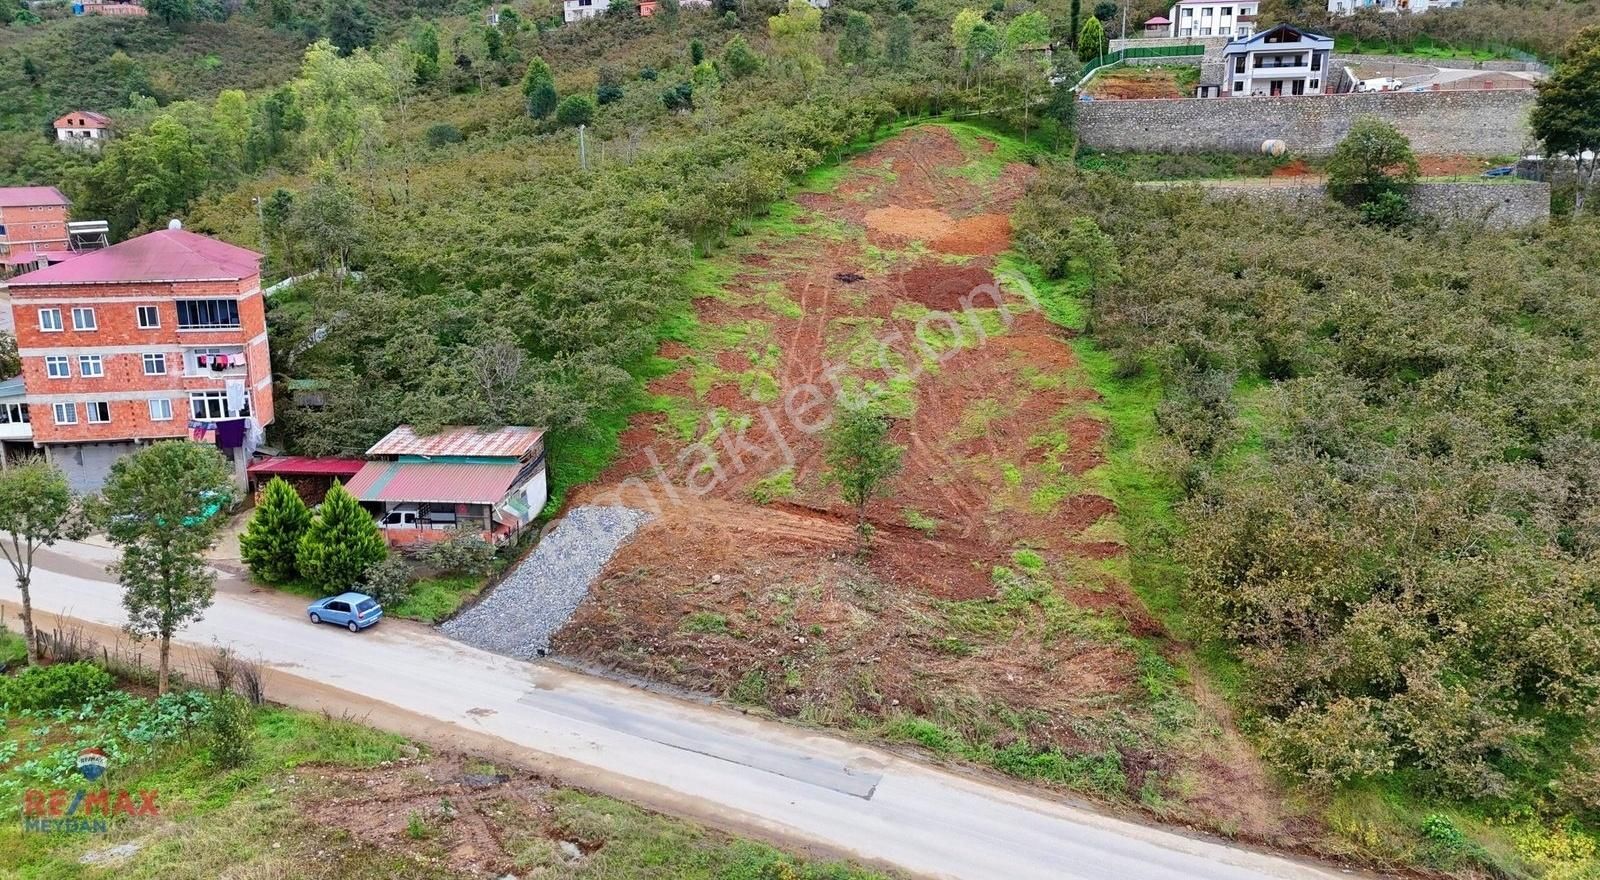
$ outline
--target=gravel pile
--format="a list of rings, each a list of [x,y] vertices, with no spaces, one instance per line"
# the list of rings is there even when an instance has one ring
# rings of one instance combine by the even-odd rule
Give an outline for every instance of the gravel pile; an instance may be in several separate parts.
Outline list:
[[[649,516],[643,512],[619,506],[582,506],[570,510],[517,568],[477,604],[440,627],[447,635],[477,647],[524,659],[542,656],[548,649],[551,636],[568,621],[585,596],[590,585],[615,552]]]

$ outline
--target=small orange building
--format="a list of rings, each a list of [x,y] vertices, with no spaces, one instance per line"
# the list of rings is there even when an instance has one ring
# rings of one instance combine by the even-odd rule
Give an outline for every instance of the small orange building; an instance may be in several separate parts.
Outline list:
[[[10,279],[8,285],[34,444],[65,472],[78,491],[97,491],[115,460],[152,440],[186,437],[216,443],[242,470],[250,448],[274,417],[269,353],[258,253],[180,229],[176,225]]]
[[[0,187],[0,258],[7,269],[37,263],[40,259],[64,258],[70,250],[67,220],[70,202],[56,187],[50,186]]]

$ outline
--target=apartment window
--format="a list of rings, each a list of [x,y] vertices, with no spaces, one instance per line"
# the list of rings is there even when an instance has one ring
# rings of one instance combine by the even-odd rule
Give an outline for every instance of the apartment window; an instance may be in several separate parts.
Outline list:
[[[40,309],[38,313],[40,330],[48,332],[58,332],[63,330],[62,315],[60,308],[51,308],[49,309]]]
[[[44,357],[48,378],[70,378],[71,374],[69,357],[52,355]]]
[[[1319,80],[1314,79],[1310,81],[1309,86],[1314,91],[1319,88]]]
[[[77,424],[77,418],[76,405],[71,403],[55,403],[53,406],[54,423],[58,425],[73,425]]]
[[[206,299],[204,300],[177,300],[176,305],[179,329],[235,329],[240,327],[240,321],[237,301],[230,299]]]
[[[1211,17],[1213,14],[1213,7],[1204,7],[1201,12],[1202,17]]]
[[[172,420],[173,416],[172,400],[164,398],[159,399],[152,399],[148,401],[149,417],[151,421],[167,421]]]
[[[154,306],[139,306],[137,309],[137,321],[139,329],[152,329],[160,327],[160,315],[158,307]]]
[[[1243,74],[1246,70],[1246,56],[1241,54],[1235,60],[1235,74]]]
[[[102,355],[79,355],[79,362],[80,375],[85,378],[92,378],[103,377],[104,373]]]
[[[192,392],[189,397],[191,408],[192,418],[199,420],[214,420],[227,418],[229,414],[227,403],[226,392],[222,391]]]
[[[0,407],[0,424],[28,424],[30,420],[28,404],[11,403]]]
[[[1224,17],[1231,17],[1233,14],[1233,7],[1223,6],[1225,7],[1221,7],[1220,15]]]
[[[1233,84],[1233,92],[1242,92],[1245,84],[1241,81],[1235,81]]]
[[[1208,36],[1212,35],[1212,28],[1208,27],[1204,27],[1200,29],[1200,36]]]
[[[109,402],[105,401],[85,402],[86,415],[88,423],[107,423],[111,421]]]
[[[1291,91],[1293,95],[1305,95],[1305,81],[1301,80],[1294,80],[1291,85]]]
[[[90,331],[98,329],[94,309],[90,307],[76,307],[71,310],[74,328],[80,331]]]
[[[1182,11],[1182,18],[1192,18],[1194,9],[1190,8],[1184,8]]]
[[[1311,55],[1311,71],[1321,71],[1322,56],[1318,53],[1313,52]]]
[[[143,374],[150,376],[165,375],[167,371],[167,359],[164,353],[144,353],[142,356]]]

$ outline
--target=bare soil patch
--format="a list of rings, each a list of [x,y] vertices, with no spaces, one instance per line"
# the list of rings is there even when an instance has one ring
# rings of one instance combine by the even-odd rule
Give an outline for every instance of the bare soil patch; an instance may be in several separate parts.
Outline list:
[[[674,398],[673,426],[699,413],[694,439],[685,441],[659,414],[638,418],[623,438],[623,457],[600,484],[577,494],[577,503],[605,496],[657,514],[612,560],[552,649],[592,666],[657,679],[820,724],[875,729],[915,715],[985,749],[1058,754],[1105,769],[1129,795],[1148,783],[1161,792],[1186,773],[1206,779],[1204,739],[1156,731],[1163,721],[1143,683],[1151,649],[1136,640],[1165,637],[1122,577],[1124,552],[1103,475],[1108,430],[1066,333],[1013,296],[1000,310],[989,296],[997,255],[1009,246],[1009,214],[1033,170],[1019,162],[994,175],[966,164],[992,160],[982,142],[964,148],[946,128],[911,129],[853,160],[834,193],[807,193],[796,199],[812,233],[757,233],[724,256],[736,282],[695,307],[713,345],[689,358],[730,378],[694,390],[689,368],[651,383],[651,391]],[[839,389],[873,388],[897,417],[891,436],[906,452],[888,496],[870,502],[871,554],[863,561],[855,552],[854,516],[826,481],[820,434]],[[1218,817],[1184,813],[1179,792],[1169,792],[1179,814],[1216,827]]]
[[[1088,92],[1097,99],[1138,99],[1191,97],[1180,89],[1174,71],[1159,68],[1119,67],[1099,74],[1090,82]]]

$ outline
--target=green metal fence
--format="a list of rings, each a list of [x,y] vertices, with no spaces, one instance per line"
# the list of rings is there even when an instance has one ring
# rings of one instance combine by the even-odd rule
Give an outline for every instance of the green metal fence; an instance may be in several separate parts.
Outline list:
[[[1085,77],[1099,68],[1119,63],[1131,58],[1188,57],[1203,55],[1206,49],[1204,45],[1196,44],[1143,47],[1131,47],[1122,49],[1099,56],[1085,63],[1081,71]]]

